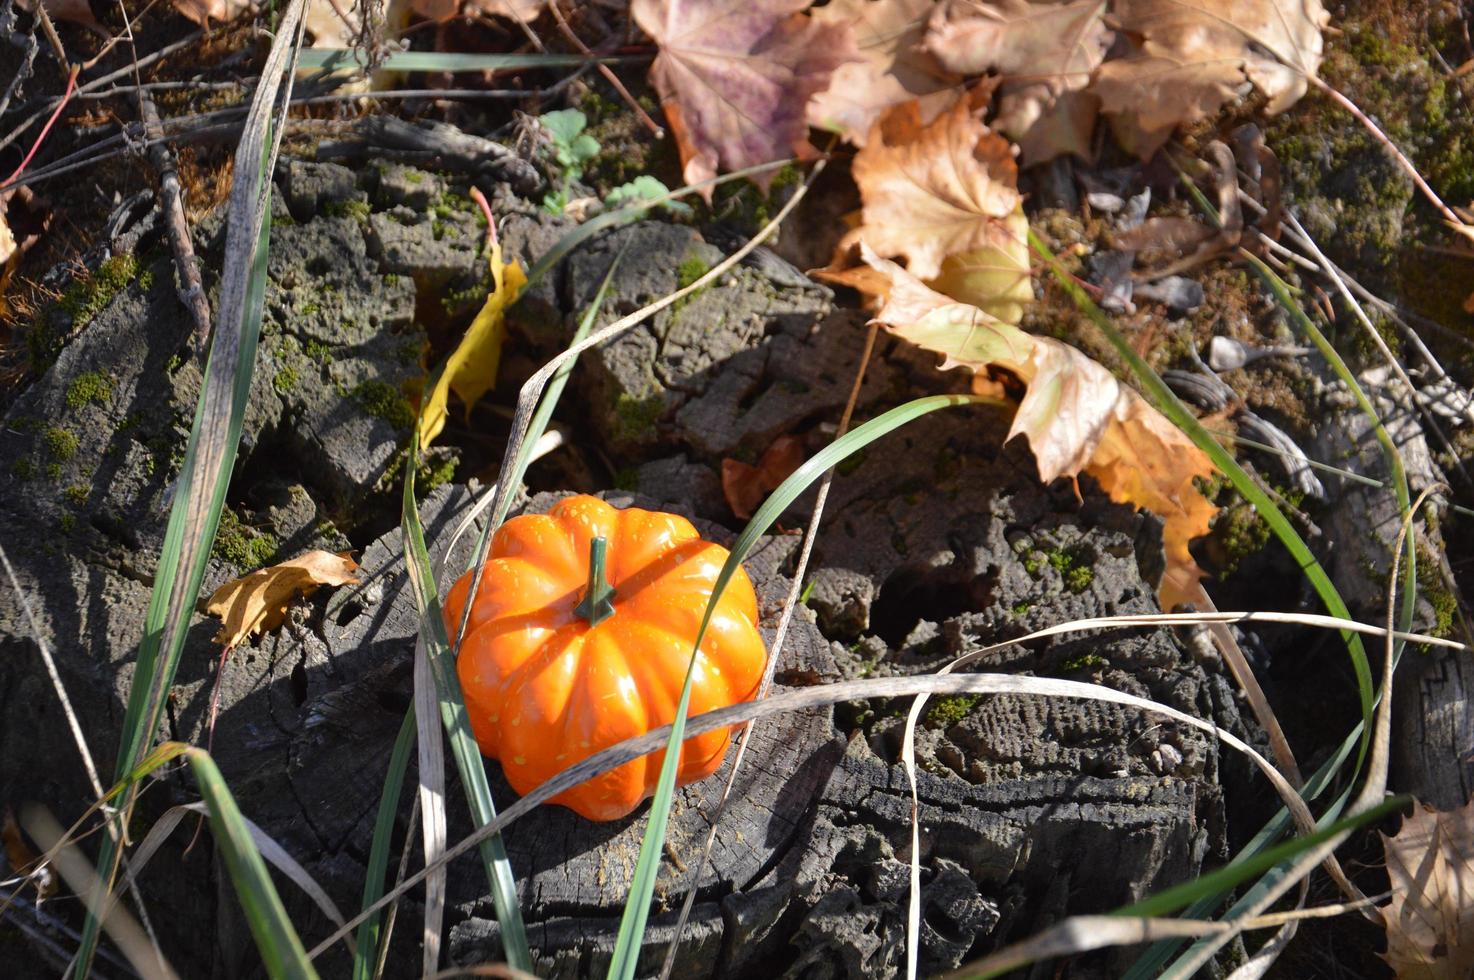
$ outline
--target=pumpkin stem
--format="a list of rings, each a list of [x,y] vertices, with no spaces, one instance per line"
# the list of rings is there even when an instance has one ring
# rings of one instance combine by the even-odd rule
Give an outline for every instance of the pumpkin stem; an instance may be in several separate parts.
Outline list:
[[[605,573],[606,552],[607,542],[603,536],[595,536],[590,543],[589,574],[585,597],[575,610],[576,614],[586,618],[591,626],[595,626],[614,613],[612,601],[616,592],[608,583]]]

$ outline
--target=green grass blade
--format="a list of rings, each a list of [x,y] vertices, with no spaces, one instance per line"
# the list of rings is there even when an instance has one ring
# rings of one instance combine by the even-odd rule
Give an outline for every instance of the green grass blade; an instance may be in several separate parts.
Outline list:
[[[390,853],[390,842],[410,756],[415,746],[416,728],[414,711],[412,705],[405,717],[393,747],[383,785],[367,867],[361,908],[371,908],[383,894]],[[358,928],[352,980],[372,980],[379,946],[382,916],[377,911]]]
[[[648,61],[648,56],[592,56],[529,53],[525,54],[492,54],[414,51],[391,52],[380,66],[380,70],[411,72],[432,72],[501,71],[554,68],[573,68],[598,64],[615,65]],[[298,64],[304,68],[335,70],[355,70],[363,68],[358,49],[313,48],[302,50]]]
[[[535,411],[509,474],[499,474],[498,481],[510,480],[513,487],[520,487],[531,458],[532,451],[546,430],[560,398],[577,363],[575,359],[563,364],[551,377]],[[615,257],[593,299],[581,318],[577,328],[569,342],[569,347],[578,344],[588,336],[601,310],[614,276],[627,249],[622,249]],[[477,550],[472,552],[472,562],[487,538],[504,522],[514,499],[514,494],[507,494],[500,508],[482,530]]]
[[[286,8],[263,69],[237,150],[216,325],[180,477],[175,490],[125,715],[115,773],[120,777],[136,767],[155,737],[180,659],[235,460],[250,388],[265,292],[270,225],[269,215],[270,181],[282,130],[272,119],[289,105],[294,55],[301,43],[304,0],[293,0]],[[110,891],[122,856],[115,834],[106,834],[99,850],[99,888]],[[77,953],[77,976],[88,975],[97,938],[97,922],[89,912]],[[124,821],[131,806],[131,790],[121,809]]]
[[[210,812],[211,828],[269,976],[294,980],[313,980],[317,975],[275,889],[268,870],[240,811],[221,774],[209,754],[200,749],[191,749],[186,755]]]
[[[1374,433],[1388,465],[1400,512],[1405,519],[1412,505],[1410,490],[1401,455],[1372,403],[1339,353],[1291,294],[1290,288],[1278,274],[1258,257],[1246,252],[1244,256],[1269,288],[1279,303],[1317,348],[1336,374],[1352,394],[1359,408],[1372,424]],[[1417,559],[1415,536],[1408,535],[1406,542],[1402,585],[1402,606],[1399,616],[1399,628],[1405,631],[1410,629],[1416,610],[1417,596]],[[1400,652],[1402,644],[1400,640],[1397,646]]]
[[[497,818],[480,750],[472,734],[457,675],[433,571],[414,495],[416,465],[419,449],[417,433],[412,435],[403,496],[401,525],[403,532],[406,564],[420,619],[420,631],[436,681],[442,719],[475,823],[480,827]],[[517,896],[516,882],[499,833],[483,842],[480,849],[501,929],[501,940],[506,961],[515,968],[531,973],[531,957]]]
[[[720,596],[750,550],[790,504],[830,468],[881,437],[925,415],[943,408],[996,402],[974,395],[940,395],[913,400],[853,429],[801,465],[766,500],[740,534],[718,576],[693,645],[691,660],[676,709],[644,838],[625,905],[608,975],[613,980],[634,980],[666,832],[691,694],[691,670]]]
[[[1320,563],[1276,504],[1180,401],[1156,373],[1124,339],[1104,313],[1063,269],[1045,243],[1031,230],[1029,236],[1030,245],[1049,263],[1056,279],[1081,311],[1087,315],[1130,367],[1149,399],[1166,417],[1183,430],[1229,479],[1237,490],[1253,507],[1288,551],[1331,615],[1345,619],[1352,619],[1344,601]],[[1343,631],[1342,635],[1350,653],[1364,724],[1371,721],[1374,696],[1373,683],[1366,651],[1358,635]],[[1370,727],[1364,728],[1357,766],[1364,760]]]
[[[1373,808],[1354,816],[1322,823],[1315,832],[1295,838],[1202,875],[1196,879],[1164,890],[1141,901],[1114,911],[1111,915],[1153,917],[1169,915],[1179,911],[1201,898],[1223,894],[1250,878],[1260,875],[1347,830],[1353,830],[1374,822],[1407,806],[1412,798],[1405,796],[1388,798]]]
[[[118,779],[136,767],[160,727],[167,696],[178,668],[196,596],[200,590],[235,459],[252,377],[264,302],[270,223],[268,214],[262,221],[248,277],[235,346],[227,346],[222,355],[213,344],[171,509],[124,717],[116,773]],[[98,863],[102,887],[110,889],[120,856],[113,836],[102,837]],[[79,966],[89,966],[97,934],[95,920],[88,915],[79,950]],[[221,405],[218,391],[229,385],[229,406]]]

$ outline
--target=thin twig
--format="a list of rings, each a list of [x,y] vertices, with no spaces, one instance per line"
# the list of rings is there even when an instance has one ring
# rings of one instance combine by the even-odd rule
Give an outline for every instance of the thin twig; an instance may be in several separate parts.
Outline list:
[[[1409,176],[1422,194],[1455,229],[1468,226],[1443,201],[1422,176],[1414,165],[1372,119],[1365,114],[1351,99],[1313,74],[1308,73],[1304,76],[1313,85],[1356,118],[1383,147]]]
[[[159,178],[159,205],[164,217],[177,277],[176,288],[181,303],[189,313],[194,324],[194,345],[196,358],[203,362],[210,332],[211,316],[194,249],[183,203],[183,193],[175,161],[167,143],[162,140],[163,128],[156,106],[135,67],[139,114],[145,136],[150,142],[148,151],[149,159]],[[137,49],[127,11],[123,8],[125,33],[137,65]]]
[[[78,87],[77,94],[93,91],[130,74],[139,68],[145,67],[171,54],[191,46],[203,36],[203,31],[196,31],[150,54],[137,59],[134,63]],[[62,98],[56,97],[48,100],[30,116],[4,136],[0,136],[0,150],[19,138],[32,125],[53,111]]]
[[[664,129],[650,117],[634,98],[611,68],[601,62],[597,67],[601,74],[609,83],[656,139],[663,139],[665,134]],[[584,55],[592,57],[594,53],[572,30],[558,4],[554,2],[548,4],[561,33]]]

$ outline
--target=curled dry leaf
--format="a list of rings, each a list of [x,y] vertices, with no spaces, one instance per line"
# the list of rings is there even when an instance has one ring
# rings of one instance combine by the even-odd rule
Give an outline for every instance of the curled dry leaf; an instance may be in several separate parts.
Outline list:
[[[1076,0],[1064,3],[1032,3],[1027,0],[952,0],[932,16],[924,44],[944,68],[967,76],[995,70],[1003,75],[995,127],[1019,142],[1022,158],[1031,165],[1065,153],[1087,156],[1099,102],[1086,90],[1114,38],[1104,21],[1105,0]]]
[[[249,0],[173,0],[173,5],[178,12],[191,21],[202,26],[229,23],[242,15],[255,9],[255,4]]]
[[[833,24],[820,24],[803,12],[810,0],[633,0],[630,11],[639,26],[659,44],[660,51],[650,71],[681,155],[684,178],[689,185],[714,177],[719,167],[736,170],[814,151],[807,141],[806,106],[811,96],[826,89],[837,66],[859,58],[846,28]],[[765,188],[773,177],[770,173],[755,180]]]
[[[1400,980],[1463,980],[1474,975],[1474,800],[1457,810],[1443,813],[1419,804],[1395,836],[1382,835],[1393,898],[1381,913],[1389,941],[1385,958]]]
[[[891,109],[873,128],[868,143],[855,157],[853,173],[864,203],[862,225],[847,236],[845,246],[861,240],[882,256],[906,258],[908,272],[922,281],[939,275],[945,257],[1006,244],[1010,236],[1004,220],[1020,211],[1022,198],[1017,190],[1017,170],[1008,141],[988,130],[968,100],[960,100],[951,110],[926,125],[915,101]]]
[[[1322,31],[1330,18],[1319,0],[1116,0],[1112,13],[1121,31],[1138,40],[1129,56],[1103,63],[1092,88],[1106,112],[1123,115],[1137,132],[1135,150],[1144,157],[1156,151],[1176,126],[1208,117],[1237,95],[1246,82],[1251,82],[1269,99],[1265,110],[1271,114],[1282,112],[1303,96],[1323,57]]]
[[[1051,338],[1031,335],[974,307],[937,292],[893,262],[887,261],[862,244],[862,258],[889,285],[876,319],[898,336],[944,356],[943,369],[960,366],[976,372],[997,367],[1015,374],[1027,387],[1008,436],[1025,435],[1035,455],[1041,480],[1091,474],[1114,501],[1150,510],[1162,519],[1167,568],[1158,590],[1161,606],[1169,610],[1192,599],[1203,575],[1190,554],[1189,541],[1208,532],[1216,508],[1196,490],[1195,481],[1217,472],[1206,455],[1131,388],[1121,385],[1105,368],[1068,345]]]
[[[737,517],[745,520],[751,517],[768,494],[775,489],[805,461],[803,440],[796,436],[785,435],[779,437],[765,450],[756,466],[731,458],[723,458],[721,476],[724,496],[729,506]]]
[[[856,245],[862,243],[886,258],[906,258],[908,271],[932,288],[1008,323],[1018,323],[1033,294],[1027,243],[1027,223],[1016,186],[1017,171],[1007,141],[987,129],[978,118],[978,105],[989,91],[979,89],[928,124],[916,100],[889,110],[872,131],[871,139],[856,157],[853,169],[864,205],[857,226],[842,240],[834,263],[814,275],[877,296],[889,291],[888,279],[865,265],[849,266]]]
[[[505,331],[505,311],[514,302],[527,282],[526,275],[517,259],[503,263],[501,245],[494,238],[489,245],[488,263],[493,285],[485,302],[445,366],[421,413],[419,423],[421,448],[427,447],[443,429],[447,416],[449,394],[453,390],[465,406],[468,417],[471,408],[495,383]]]
[[[922,45],[929,17],[936,7],[935,0],[834,0],[812,12],[814,22],[850,29],[862,60],[838,66],[827,90],[819,93],[808,103],[808,122],[817,128],[837,132],[854,145],[865,146],[871,127],[886,109],[916,98],[923,121],[929,122],[955,102],[962,75],[946,69]]]
[[[262,568],[222,585],[208,598],[207,613],[222,617],[223,627],[215,639],[227,647],[235,647],[249,636],[277,628],[284,621],[289,603],[296,597],[310,595],[320,586],[354,584],[359,580],[351,574],[359,568],[347,552],[336,554],[314,549],[298,557],[267,568]]]

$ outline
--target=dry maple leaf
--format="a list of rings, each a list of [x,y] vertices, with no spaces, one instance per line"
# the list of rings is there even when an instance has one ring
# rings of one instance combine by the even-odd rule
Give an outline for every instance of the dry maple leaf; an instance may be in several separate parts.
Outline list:
[[[1382,836],[1392,893],[1391,903],[1381,911],[1388,938],[1388,950],[1384,957],[1400,980],[1463,980],[1474,975],[1474,800],[1460,809],[1443,813],[1419,804],[1393,837]]]
[[[954,0],[932,17],[924,44],[945,68],[967,76],[995,70],[1003,75],[994,127],[1018,141],[1023,158],[1032,165],[1065,153],[1087,156],[1098,103],[1086,90],[1114,37],[1104,23],[1105,0],[1077,0],[1065,3],[1033,3],[1023,0]]]
[[[346,553],[335,554],[319,550],[314,550],[277,565],[260,569],[221,585],[208,599],[207,613],[222,617],[223,626],[215,640],[231,649],[250,636],[277,628],[284,621],[289,603],[298,596],[309,596],[320,586],[354,584],[359,580],[351,574],[359,567]]]
[[[1008,141],[987,129],[968,100],[961,100],[949,111],[926,125],[915,101],[892,108],[874,127],[866,146],[856,155],[852,170],[864,204],[862,225],[846,237],[845,247],[860,239],[884,257],[905,257],[909,273],[924,281],[939,275],[945,257],[1005,245],[1011,234],[1004,221],[1020,210],[1022,199],[1016,188],[1017,170]]]
[[[858,58],[847,30],[832,24],[819,24],[802,12],[810,0],[634,0],[630,11],[638,24],[661,48],[650,72],[681,154],[684,180],[691,185],[714,177],[719,166],[733,171],[813,151],[807,141],[806,106],[811,96],[826,89],[837,66]],[[773,177],[770,172],[756,180],[765,189]]]
[[[961,74],[947,70],[921,45],[930,16],[937,7],[936,0],[834,0],[812,12],[814,22],[849,28],[862,60],[838,66],[827,90],[816,95],[808,104],[808,122],[817,128],[837,132],[854,145],[864,146],[874,122],[887,108],[918,98],[922,120],[929,122],[956,100]]]
[[[1162,519],[1167,569],[1157,591],[1162,608],[1169,610],[1192,599],[1203,575],[1189,552],[1188,542],[1208,532],[1216,508],[1196,490],[1195,479],[1211,477],[1216,471],[1209,458],[1135,391],[1119,383],[1105,368],[1068,345],[1051,338],[1032,335],[930,288],[897,264],[883,259],[862,243],[861,254],[867,265],[888,280],[884,303],[876,317],[890,332],[944,356],[943,369],[961,366],[977,372],[997,366],[1016,374],[1027,386],[1007,438],[1025,435],[1035,456],[1042,482],[1084,473],[1093,476],[1113,501],[1151,510]]]
[[[1250,81],[1269,99],[1265,110],[1272,115],[1284,111],[1302,96],[1320,64],[1323,51],[1322,31],[1330,17],[1317,0],[1117,0],[1112,10],[1119,29],[1141,39],[1131,55],[1102,64],[1092,90],[1101,99],[1105,112],[1130,116],[1143,141],[1137,152],[1152,153],[1176,126],[1213,115]]]
[[[208,27],[211,23],[220,24],[228,23],[240,16],[255,9],[255,4],[249,0],[173,0],[173,5],[178,12],[188,19],[197,24]]]

